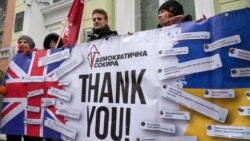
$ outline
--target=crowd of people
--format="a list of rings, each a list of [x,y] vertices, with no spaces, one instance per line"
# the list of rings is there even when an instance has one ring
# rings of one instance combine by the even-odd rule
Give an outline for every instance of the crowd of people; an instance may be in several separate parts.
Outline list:
[[[184,17],[184,12],[183,7],[181,4],[174,0],[168,0],[159,7],[158,12],[158,17],[159,23],[156,27],[160,28],[183,22],[191,21],[193,17],[189,15],[185,16]],[[92,41],[100,39],[107,39],[112,36],[116,36],[118,35],[117,31],[111,31],[111,30],[108,24],[108,16],[106,11],[102,9],[96,9],[92,11],[93,29],[93,34],[89,35],[89,37],[88,41]],[[32,51],[36,50],[34,41],[31,36],[25,35],[21,35],[18,39],[17,43],[18,49],[17,53],[22,53],[26,56],[31,56],[32,52]],[[44,42],[43,45],[44,49],[61,48],[64,44],[62,39],[58,34],[54,33],[50,33],[44,38]],[[7,141],[21,141],[23,136],[24,140],[25,141],[41,141],[44,139],[41,137],[34,137],[23,135],[7,135]],[[6,89],[3,82],[0,86],[0,94],[4,96],[4,95],[6,93]],[[46,141],[52,141],[52,139],[46,139]],[[201,19],[197,21],[200,21],[206,18],[204,17]]]

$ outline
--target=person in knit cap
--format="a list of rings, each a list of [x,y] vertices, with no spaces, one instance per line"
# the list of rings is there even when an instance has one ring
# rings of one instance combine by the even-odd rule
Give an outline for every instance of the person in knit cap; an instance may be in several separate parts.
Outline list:
[[[33,40],[30,36],[26,35],[23,35],[19,37],[17,42],[18,52],[18,53],[22,53],[27,56],[30,55],[31,51],[35,48],[35,44]],[[0,93],[1,95],[5,95],[6,91],[5,87],[1,82],[0,87]]]
[[[168,0],[159,7],[158,11],[158,15],[159,23],[157,27],[162,27],[171,25],[176,24],[181,22],[192,21],[192,16],[190,15],[188,15],[184,17],[184,12],[183,7],[180,3],[175,0]]]
[[[18,48],[18,53],[24,53],[22,54],[29,56],[33,49],[34,51],[35,47],[35,43],[34,40],[29,36],[27,35],[23,35],[19,37],[17,42],[18,46],[17,44]]]
[[[62,41],[62,37],[61,39],[60,36],[56,33],[52,33],[48,34],[45,38],[43,43],[44,49],[59,48],[61,48],[64,44],[63,39]],[[56,45],[58,41],[58,39],[60,39],[57,48]]]
[[[19,37],[17,42],[18,46],[17,44],[18,49],[18,53],[22,53],[27,56],[29,56],[31,53],[35,48],[35,44],[34,40],[29,36],[27,35],[23,35]],[[7,141],[22,141],[22,137],[22,135],[6,135],[6,137]],[[24,135],[23,138],[24,138],[23,140],[26,141],[42,141],[42,138],[40,137],[36,137],[28,136]]]
[[[30,36],[26,35],[23,35],[19,37],[17,42],[18,46],[17,44],[18,49],[18,53],[22,53],[27,56],[30,55],[31,51],[34,49],[35,45],[34,41],[33,40]],[[2,84],[0,84],[0,93],[1,95],[5,95],[6,91],[6,89],[4,85]]]

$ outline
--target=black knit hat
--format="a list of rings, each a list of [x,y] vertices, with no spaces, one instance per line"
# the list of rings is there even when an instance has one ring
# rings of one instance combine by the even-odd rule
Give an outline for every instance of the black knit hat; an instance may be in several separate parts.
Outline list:
[[[23,35],[18,38],[18,42],[22,39],[26,40],[29,44],[31,49],[35,47],[35,43],[31,37],[27,35]]]
[[[60,36],[56,33],[51,33],[47,35],[44,40],[43,45],[45,49],[50,49],[50,41],[53,40],[55,42],[57,42]],[[62,39],[61,37],[57,48],[59,48],[63,46],[64,44]]]
[[[175,15],[173,16],[182,15],[184,14],[183,6],[178,2],[174,0],[168,0],[159,7],[158,12],[158,14],[160,10],[164,9],[168,11],[169,12],[173,13]]]

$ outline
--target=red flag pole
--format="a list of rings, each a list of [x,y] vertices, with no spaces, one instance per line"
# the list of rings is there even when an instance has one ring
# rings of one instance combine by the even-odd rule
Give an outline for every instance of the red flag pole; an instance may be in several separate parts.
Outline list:
[[[63,26],[63,28],[59,37],[56,44],[55,48],[57,48],[61,39],[62,35],[63,36],[65,29],[69,22],[68,19],[67,20]]]

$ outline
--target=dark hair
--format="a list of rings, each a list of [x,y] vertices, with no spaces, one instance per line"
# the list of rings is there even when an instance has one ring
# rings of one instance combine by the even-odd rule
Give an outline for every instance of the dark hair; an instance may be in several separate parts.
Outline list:
[[[104,18],[107,22],[108,20],[108,16],[106,11],[102,9],[94,9],[92,13],[92,16],[97,13],[105,15],[104,16]]]
[[[169,0],[165,2],[159,7],[158,12],[158,14],[160,10],[164,9],[168,11],[169,12],[173,13],[175,17],[176,16],[179,15],[183,15],[184,13],[183,7],[180,3],[175,0]]]
[[[55,42],[57,42],[60,37],[60,40],[57,48],[59,48],[63,46],[64,44],[63,39],[62,41],[62,37],[61,39],[60,36],[56,33],[51,33],[49,34],[45,37],[43,44],[45,50],[46,49],[50,49],[50,41],[53,40]]]

